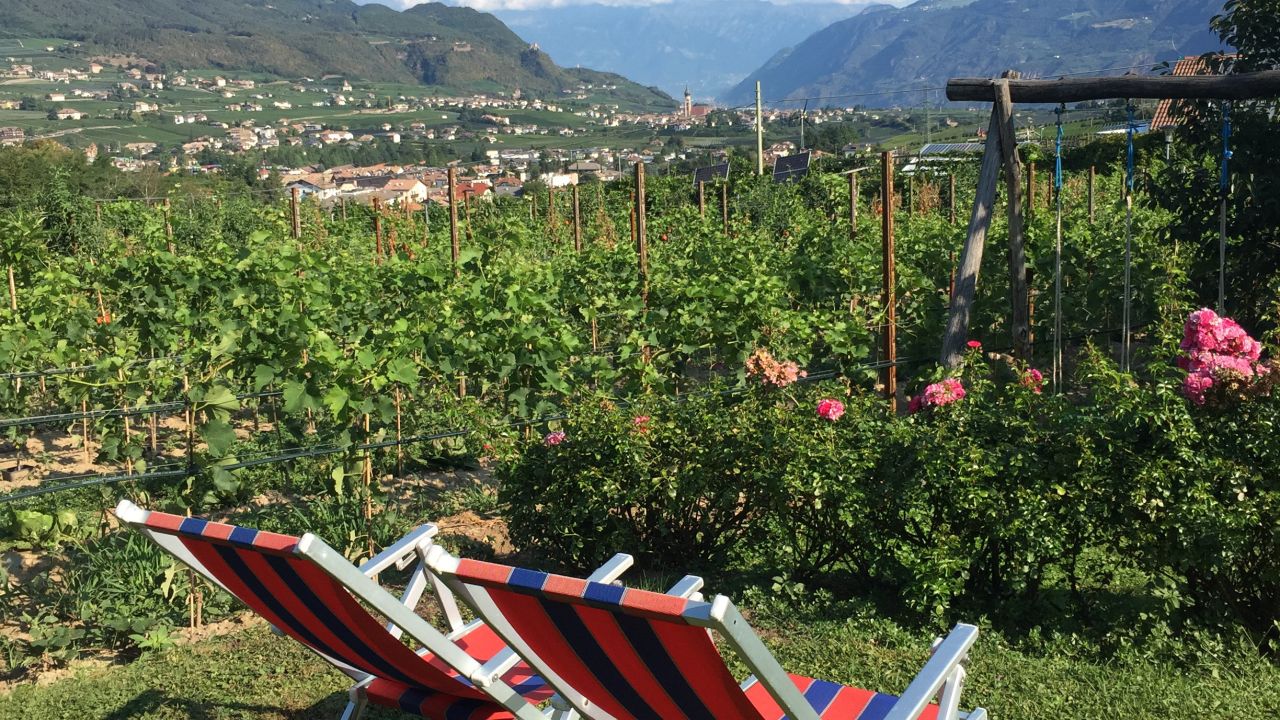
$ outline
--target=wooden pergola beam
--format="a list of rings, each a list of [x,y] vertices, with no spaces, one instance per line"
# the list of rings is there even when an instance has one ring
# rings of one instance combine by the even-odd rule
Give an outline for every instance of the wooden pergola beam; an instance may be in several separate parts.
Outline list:
[[[1065,103],[1118,98],[1143,99],[1195,99],[1242,100],[1280,96],[1280,70],[1215,76],[1128,76],[1084,78],[1066,78],[1054,80],[1009,80],[1009,92],[1013,103]],[[946,98],[951,101],[996,102],[996,80],[989,78],[958,78],[947,81]]]

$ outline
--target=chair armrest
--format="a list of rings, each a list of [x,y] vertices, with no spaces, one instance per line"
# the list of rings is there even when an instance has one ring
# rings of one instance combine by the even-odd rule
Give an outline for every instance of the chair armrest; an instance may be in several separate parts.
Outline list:
[[[884,720],[915,720],[958,669],[963,672],[961,665],[977,638],[978,628],[972,625],[958,624],[951,632],[934,650],[932,657],[904,692],[886,716]]]
[[[624,553],[619,553],[601,566],[587,578],[588,581],[605,584],[612,583],[634,564],[634,557]]]
[[[374,557],[362,564],[359,569],[361,573],[369,577],[375,576],[393,566],[403,570],[415,556],[416,550],[420,543],[433,537],[438,533],[438,528],[433,524],[425,524],[415,529]]]
[[[687,575],[669,589],[666,594],[683,598],[690,599],[699,594],[704,584],[703,578],[697,576]]]

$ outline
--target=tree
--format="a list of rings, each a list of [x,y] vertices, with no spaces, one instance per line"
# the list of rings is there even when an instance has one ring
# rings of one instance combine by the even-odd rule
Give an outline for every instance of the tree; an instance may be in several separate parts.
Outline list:
[[[1227,194],[1228,245],[1225,277],[1227,311],[1246,325],[1256,326],[1267,317],[1275,321],[1275,284],[1280,266],[1280,256],[1274,249],[1280,242],[1280,165],[1274,162],[1280,148],[1280,104],[1274,99],[1233,102],[1228,110],[1232,127],[1230,171],[1231,185]],[[1218,293],[1220,174],[1223,151],[1224,104],[1217,102],[1184,103],[1180,109],[1185,118],[1175,156],[1157,175],[1161,189],[1152,201],[1173,211],[1180,219],[1166,228],[1167,240],[1190,252],[1192,289],[1200,305],[1215,305]],[[1274,21],[1280,14],[1280,0],[1228,0],[1222,14],[1212,19],[1212,26],[1225,45],[1236,48],[1237,55],[1205,57],[1211,68],[1219,72],[1246,72],[1269,69],[1280,65],[1280,27]]]

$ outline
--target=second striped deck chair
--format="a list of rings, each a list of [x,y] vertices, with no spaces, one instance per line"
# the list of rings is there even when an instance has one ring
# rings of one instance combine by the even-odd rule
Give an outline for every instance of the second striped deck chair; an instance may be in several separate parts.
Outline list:
[[[422,565],[437,527],[425,524],[357,569],[341,554],[311,534],[295,537],[141,509],[126,499],[115,508],[119,520],[148,536],[166,551],[249,606],[281,632],[306,646],[356,681],[342,720],[356,720],[371,703],[438,720],[538,720],[573,717],[569,708],[541,710],[537,707],[555,693],[480,620],[465,625],[450,592]],[[428,584],[435,584],[452,631],[445,635],[413,611]],[[372,578],[393,567],[406,568],[417,561],[402,598],[397,598]],[[400,641],[405,633],[424,648],[416,652]]]
[[[958,707],[966,670],[963,665],[979,629],[961,624],[934,646],[932,657],[900,697],[786,673],[727,597],[719,596],[707,603],[690,590],[701,586],[700,578],[686,578],[668,595],[451,556],[435,546],[428,553],[428,565],[581,714],[596,720],[873,720],[982,720],[987,716],[983,709],[961,714]],[[709,631],[717,632],[754,674],[741,684],[732,676]]]

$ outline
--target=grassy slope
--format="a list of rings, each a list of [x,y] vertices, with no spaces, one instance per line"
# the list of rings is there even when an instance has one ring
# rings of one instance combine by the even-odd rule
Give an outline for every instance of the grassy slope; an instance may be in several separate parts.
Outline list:
[[[271,635],[262,625],[230,635],[150,655],[129,665],[88,670],[45,686],[22,686],[0,700],[0,718],[258,718],[262,719],[336,717],[345,701],[345,677],[326,669],[297,644]],[[1000,720],[1044,718],[1160,718],[1176,716],[1193,707],[1198,717],[1280,717],[1280,668],[1260,660],[1240,660],[1232,665],[1184,671],[1163,665],[1103,665],[1060,657],[1031,657],[1007,646],[992,634],[985,634],[973,656],[965,704],[982,703]],[[924,659],[929,637],[883,621],[816,618],[803,623],[756,617],[757,624],[785,667],[792,671],[887,690],[901,689]],[[373,713],[374,718],[402,717],[396,713]]]

